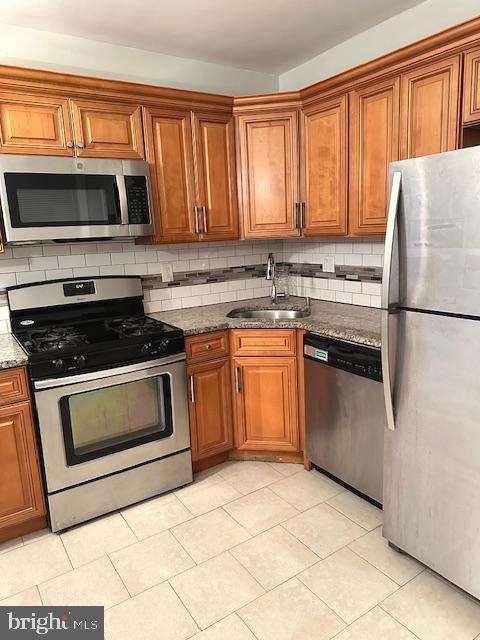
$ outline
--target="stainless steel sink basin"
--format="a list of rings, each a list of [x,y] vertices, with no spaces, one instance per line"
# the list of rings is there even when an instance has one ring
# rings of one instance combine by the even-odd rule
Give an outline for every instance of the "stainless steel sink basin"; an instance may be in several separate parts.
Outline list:
[[[237,308],[239,309],[234,309],[227,314],[227,317],[231,318],[250,319],[258,319],[270,321],[283,320],[288,320],[308,317],[311,312],[309,309],[298,309],[294,310],[282,309],[269,309],[265,310],[259,309],[247,309]]]

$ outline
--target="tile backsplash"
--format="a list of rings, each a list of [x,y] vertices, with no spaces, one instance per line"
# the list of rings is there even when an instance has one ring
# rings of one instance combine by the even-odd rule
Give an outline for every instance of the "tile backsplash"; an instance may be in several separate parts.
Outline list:
[[[133,241],[119,242],[77,243],[7,247],[4,254],[0,255],[0,290],[7,286],[51,279],[100,275],[139,275],[145,278],[145,307],[147,312],[190,307],[267,296],[270,290],[270,283],[265,280],[262,270],[269,252],[273,252],[277,262],[295,263],[295,274],[290,277],[292,295],[307,295],[314,298],[379,307],[380,283],[369,278],[369,271],[378,279],[383,262],[383,242],[375,240],[348,240],[340,239],[310,239],[212,243],[167,245],[162,246],[135,245]],[[302,265],[321,265],[325,255],[334,257],[337,272],[324,277],[313,277],[307,269],[302,270]],[[10,330],[5,296],[0,304],[0,334]],[[175,284],[167,287],[161,280],[162,266],[168,262],[173,268]],[[352,267],[352,277],[363,271],[368,281],[349,281],[345,274],[345,266]]]

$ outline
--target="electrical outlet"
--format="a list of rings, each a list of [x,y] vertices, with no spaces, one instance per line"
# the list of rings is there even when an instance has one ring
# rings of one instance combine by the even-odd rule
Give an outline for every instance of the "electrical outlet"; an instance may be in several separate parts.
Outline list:
[[[333,256],[327,256],[323,258],[322,264],[322,268],[324,272],[335,272],[335,260]]]
[[[168,263],[164,263],[166,264],[162,264],[162,281],[165,282],[169,282],[173,281],[173,272],[172,265]]]

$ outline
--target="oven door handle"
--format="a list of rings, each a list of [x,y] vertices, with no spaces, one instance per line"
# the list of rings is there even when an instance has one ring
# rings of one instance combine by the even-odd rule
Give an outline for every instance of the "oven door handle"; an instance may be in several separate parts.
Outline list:
[[[184,352],[163,358],[110,369],[106,369],[64,377],[34,381],[34,390],[41,390],[64,386],[102,379],[114,377],[118,375],[131,373],[141,371],[147,371],[150,369],[175,363],[185,361],[187,356]]]

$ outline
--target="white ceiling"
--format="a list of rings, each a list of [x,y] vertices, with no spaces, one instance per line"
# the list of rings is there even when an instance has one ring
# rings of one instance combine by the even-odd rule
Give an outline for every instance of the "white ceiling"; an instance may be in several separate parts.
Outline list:
[[[0,22],[57,33],[68,34],[104,42],[135,47],[156,52],[271,73],[281,73],[307,60],[358,33],[408,8],[421,3],[422,0],[241,0],[113,0],[0,0]]]

